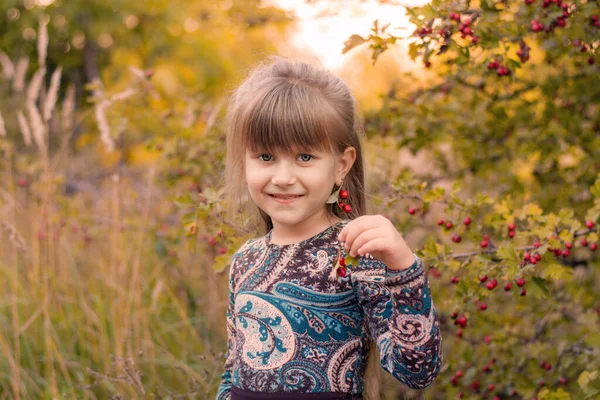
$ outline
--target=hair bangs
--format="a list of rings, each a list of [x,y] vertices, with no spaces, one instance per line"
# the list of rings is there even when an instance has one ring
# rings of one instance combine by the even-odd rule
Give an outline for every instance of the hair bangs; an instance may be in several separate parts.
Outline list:
[[[271,153],[291,154],[297,151],[318,151],[333,152],[337,150],[337,145],[344,137],[344,125],[331,105],[322,97],[318,91],[304,84],[288,82],[284,84],[277,82],[258,95],[248,111],[246,123],[241,137],[244,147],[253,152],[264,151]]]

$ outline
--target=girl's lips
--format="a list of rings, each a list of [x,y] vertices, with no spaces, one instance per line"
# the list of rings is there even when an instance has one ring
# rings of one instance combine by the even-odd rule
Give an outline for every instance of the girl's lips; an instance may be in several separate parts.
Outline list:
[[[277,202],[283,204],[288,204],[298,199],[304,195],[299,195],[292,197],[277,197],[271,194],[269,194],[270,197]]]

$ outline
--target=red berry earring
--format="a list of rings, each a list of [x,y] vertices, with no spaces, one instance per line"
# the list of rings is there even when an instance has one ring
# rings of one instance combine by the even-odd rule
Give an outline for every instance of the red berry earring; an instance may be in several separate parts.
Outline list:
[[[329,204],[337,203],[340,207],[346,213],[351,213],[352,209],[351,205],[342,201],[348,199],[349,195],[348,191],[341,188],[343,184],[343,180],[339,186],[337,190],[331,194],[327,201],[328,205]]]

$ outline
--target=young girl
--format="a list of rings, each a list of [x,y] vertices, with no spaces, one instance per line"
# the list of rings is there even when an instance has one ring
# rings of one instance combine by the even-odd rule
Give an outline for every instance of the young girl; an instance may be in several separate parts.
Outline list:
[[[256,68],[232,95],[226,118],[227,126],[226,193],[236,207],[247,206],[248,215],[264,226],[265,235],[246,241],[232,257],[229,279],[229,303],[227,314],[228,348],[217,399],[379,399],[378,384],[379,365],[403,384],[417,389],[429,386],[439,373],[442,361],[442,346],[438,315],[434,307],[422,261],[413,253],[390,221],[381,215],[367,215],[362,150],[355,117],[355,100],[346,84],[326,70],[276,56]]]

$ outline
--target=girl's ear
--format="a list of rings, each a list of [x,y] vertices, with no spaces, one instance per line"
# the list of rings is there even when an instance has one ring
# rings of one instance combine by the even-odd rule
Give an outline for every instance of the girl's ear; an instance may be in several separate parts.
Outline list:
[[[342,181],[349,171],[354,163],[356,159],[356,151],[354,147],[350,146],[345,149],[344,153],[339,156],[337,169],[336,170],[336,184],[340,185]]]

